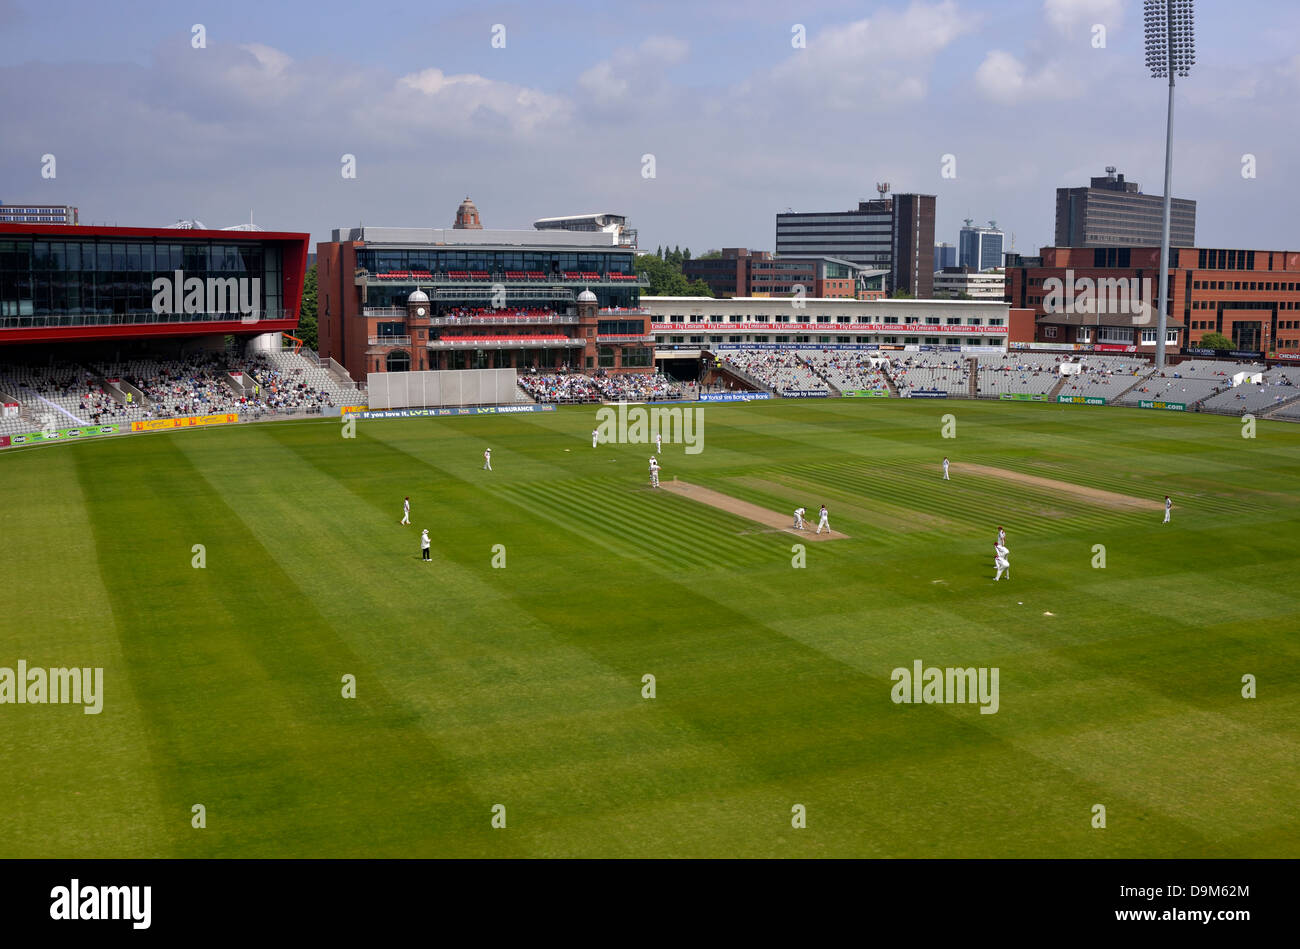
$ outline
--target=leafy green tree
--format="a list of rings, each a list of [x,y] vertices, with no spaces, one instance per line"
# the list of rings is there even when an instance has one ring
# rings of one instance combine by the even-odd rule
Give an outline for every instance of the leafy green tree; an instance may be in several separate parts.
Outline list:
[[[901,290],[895,290],[891,295],[892,298],[897,299],[914,299],[914,294],[908,291],[899,289]]]
[[[313,264],[307,271],[304,283],[298,328],[293,334],[303,341],[304,346],[313,350],[318,350],[317,291],[317,265]]]
[[[649,254],[637,256],[636,271],[645,275],[649,282],[649,287],[644,290],[643,295],[652,296],[713,296],[712,292],[702,280],[692,282],[687,280],[681,271],[680,264],[674,262],[673,253],[669,252],[668,259],[661,259],[656,255]]]
[[[1234,347],[1231,340],[1222,333],[1216,331],[1207,333],[1200,337],[1196,344],[1199,347],[1220,350],[1232,350]]]

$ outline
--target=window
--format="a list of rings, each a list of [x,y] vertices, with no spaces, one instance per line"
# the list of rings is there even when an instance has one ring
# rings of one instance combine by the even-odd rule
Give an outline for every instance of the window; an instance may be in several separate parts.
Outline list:
[[[598,363],[600,368],[613,368],[615,364],[615,354],[616,348],[612,346],[600,346],[598,349]]]
[[[653,350],[648,347],[626,347],[623,351],[623,366],[639,368],[653,366]]]
[[[1043,335],[1045,339],[1055,339],[1057,336],[1057,326],[1043,326]]]
[[[390,372],[405,372],[410,370],[411,366],[411,361],[409,353],[400,350],[396,350],[387,354],[385,358],[386,366],[386,370]]]

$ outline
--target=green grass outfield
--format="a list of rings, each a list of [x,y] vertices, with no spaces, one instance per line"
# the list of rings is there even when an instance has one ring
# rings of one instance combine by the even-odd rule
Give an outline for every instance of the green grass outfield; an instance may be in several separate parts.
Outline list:
[[[1300,426],[1263,422],[1249,441],[1238,419],[1085,406],[895,400],[706,404],[701,454],[665,444],[664,472],[784,512],[826,502],[845,541],[807,544],[806,568],[792,568],[792,537],[646,486],[646,445],[591,445],[592,407],[536,415],[361,421],[349,440],[336,419],[115,438],[0,453],[4,594],[0,615],[0,666],[103,666],[105,709],[96,717],[74,706],[0,704],[0,856],[668,856],[1055,857],[1300,856]],[[893,704],[892,669],[931,665],[1000,668],[1000,707]],[[1143,498],[1175,497],[1174,518],[1106,508],[1062,493],[961,474],[963,462],[994,466]],[[1006,526],[1015,579],[992,583],[991,546],[998,523]],[[419,560],[419,528],[435,538],[432,566]],[[956,415],[956,439],[940,438],[942,414]],[[791,828],[792,805],[806,806],[807,829]],[[207,829],[191,828],[193,804],[206,806]],[[491,828],[492,805],[506,805],[506,829]],[[1244,674],[1257,676],[1258,698],[1241,697]],[[642,675],[656,676],[657,698],[642,698]],[[1106,829],[1091,828],[1093,805],[1106,806]],[[341,697],[343,675],[356,676],[357,698]],[[206,569],[191,567],[194,544],[206,546]],[[950,484],[939,480],[944,453],[956,464]],[[1092,568],[1094,544],[1106,545],[1106,568]],[[408,493],[415,525],[397,526]],[[506,568],[491,567],[495,544],[505,545]],[[480,470],[487,445],[496,471]]]

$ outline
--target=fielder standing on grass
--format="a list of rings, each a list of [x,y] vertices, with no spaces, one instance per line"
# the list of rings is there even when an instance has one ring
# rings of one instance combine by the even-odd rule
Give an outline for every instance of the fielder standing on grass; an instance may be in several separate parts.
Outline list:
[[[943,480],[950,480],[949,473],[949,459],[945,456],[942,462],[943,476]]]
[[[819,511],[819,524],[816,533],[819,535],[824,527],[829,534],[832,532],[829,526],[828,517],[828,510],[824,504],[822,504]]]
[[[1165,496],[1164,506],[1165,510],[1163,523],[1170,523],[1171,519],[1171,514],[1172,502],[1170,496]]]
[[[1005,529],[1001,526],[999,526],[998,531],[998,536],[997,545],[1005,545],[1005,538],[1006,540]]]
[[[656,450],[656,455],[662,454],[662,434],[657,431],[655,436]]]
[[[410,510],[410,505],[409,496],[404,498],[403,510],[404,512],[400,524],[409,526],[410,524],[409,516]]]
[[[484,458],[485,460],[483,468],[485,470],[492,471],[491,462],[491,449],[489,448],[484,450]]]
[[[1004,571],[1008,579],[1010,579],[1009,570],[1009,549],[1000,544],[995,544],[995,567],[997,571],[995,578],[995,582],[1001,579]]]
[[[426,562],[430,562],[430,540],[428,530],[424,529],[421,536],[421,541],[422,559]]]
[[[651,456],[649,460],[649,467],[651,482],[651,487],[655,488],[659,487],[659,465],[655,457]]]
[[[597,447],[598,439],[598,429],[593,429],[592,434],[592,446],[593,448]]]

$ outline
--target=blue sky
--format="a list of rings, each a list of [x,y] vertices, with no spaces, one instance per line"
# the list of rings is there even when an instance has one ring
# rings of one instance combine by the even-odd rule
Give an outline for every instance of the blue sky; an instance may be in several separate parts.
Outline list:
[[[773,248],[776,211],[846,209],[875,194],[875,182],[938,195],[937,239],[953,241],[963,218],[996,219],[1025,252],[1052,241],[1055,187],[1080,184],[1112,163],[1153,194],[1162,188],[1164,86],[1144,72],[1139,0],[1049,0],[781,3],[758,0],[658,4],[181,2],[47,3],[0,0],[0,109],[7,130],[0,143],[0,201],[46,199],[79,205],[83,221],[155,226],[191,216],[218,227],[254,219],[267,229],[306,230],[323,240],[332,227],[366,224],[447,226],[461,197],[472,195],[488,226],[526,226],[536,217],[602,209],[625,213],[646,245]],[[1178,87],[1174,194],[1197,199],[1199,245],[1295,249],[1300,157],[1294,130],[1300,85],[1300,3],[1200,1],[1197,12],[1198,66]],[[41,155],[56,155],[57,178],[41,178]],[[342,155],[356,155],[357,178],[340,175]],[[204,25],[206,48],[191,45],[193,24]],[[505,26],[505,48],[492,48],[493,25]],[[1255,156],[1256,178],[1240,174],[1246,154]],[[806,48],[791,46],[795,24],[806,30]],[[956,177],[942,176],[944,155],[954,156]],[[645,154],[654,155],[655,177],[641,175]],[[1097,24],[1105,28],[1105,48],[1092,46]]]

